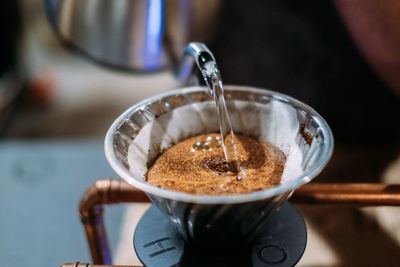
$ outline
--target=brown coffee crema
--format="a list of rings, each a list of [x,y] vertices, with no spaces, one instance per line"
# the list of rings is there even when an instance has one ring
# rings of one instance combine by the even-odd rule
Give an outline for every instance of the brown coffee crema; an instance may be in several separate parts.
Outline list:
[[[209,150],[194,150],[192,145],[197,142],[205,139],[210,136],[215,138],[218,134],[210,134],[196,136],[185,140],[173,146],[164,152],[155,162],[150,168],[146,175],[147,181],[152,184],[162,188],[194,194],[219,195],[247,193],[272,187],[280,183],[286,159],[285,154],[277,148],[266,142],[261,142],[242,135],[236,135],[236,144],[240,166],[245,170],[237,174],[228,172],[228,167],[225,161],[224,154],[222,146],[217,146]],[[229,142],[229,135],[224,142]]]

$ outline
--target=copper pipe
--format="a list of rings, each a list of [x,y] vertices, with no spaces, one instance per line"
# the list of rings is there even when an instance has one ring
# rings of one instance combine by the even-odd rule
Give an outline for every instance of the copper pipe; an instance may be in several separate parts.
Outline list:
[[[120,265],[94,265],[87,263],[76,262],[74,263],[65,263],[60,266],[61,267],[140,267],[142,266]]]
[[[149,201],[147,197],[143,192],[124,182],[117,180],[99,180],[85,191],[83,198],[80,200],[79,209],[81,220],[84,227],[93,263],[98,264],[111,264],[112,260],[103,218],[103,204],[111,204],[133,202],[147,202]]]
[[[111,264],[111,255],[103,219],[103,205],[109,204],[139,202],[149,202],[148,198],[143,192],[128,184],[120,180],[100,180],[86,190],[85,194],[80,203],[79,209],[94,264]],[[311,183],[298,188],[294,193],[291,199],[291,203],[300,204],[337,204],[345,206],[400,206],[400,185],[370,184],[352,183],[335,184]]]
[[[330,204],[337,205],[356,206],[360,207],[367,206],[400,206],[400,185],[394,184],[388,185],[384,184],[372,183],[368,184],[356,183],[330,184],[331,183],[311,183],[306,185],[305,185],[296,190],[291,199],[291,203],[302,204]]]

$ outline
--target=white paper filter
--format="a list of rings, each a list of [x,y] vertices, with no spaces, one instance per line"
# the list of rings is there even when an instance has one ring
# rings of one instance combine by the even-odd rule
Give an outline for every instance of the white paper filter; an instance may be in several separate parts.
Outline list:
[[[174,109],[170,112],[161,116],[144,126],[130,145],[128,153],[128,160],[131,174],[136,177],[140,177],[144,179],[148,165],[152,163],[158,157],[161,152],[180,141],[192,136],[206,133],[219,132],[219,125],[214,101],[207,101],[205,102],[195,103]],[[300,176],[303,170],[301,166],[302,160],[302,154],[300,149],[295,140],[298,132],[299,126],[295,109],[286,103],[274,100],[266,104],[239,100],[229,102],[228,109],[234,131],[245,135],[255,136],[261,141],[267,141],[280,149],[286,154],[287,158],[281,182],[286,183]]]

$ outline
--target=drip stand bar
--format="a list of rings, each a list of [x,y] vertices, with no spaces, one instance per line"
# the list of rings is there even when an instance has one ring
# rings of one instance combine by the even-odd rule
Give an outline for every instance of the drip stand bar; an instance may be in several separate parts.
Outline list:
[[[84,228],[91,254],[92,260],[94,264],[111,264],[112,262],[111,254],[104,223],[103,212],[103,205],[123,203],[130,203],[134,202],[138,203],[143,202],[149,202],[148,198],[143,192],[128,184],[119,180],[110,180],[101,180],[97,181],[85,191],[84,195],[80,202],[79,207],[80,218]]]
[[[385,206],[400,206],[400,185],[395,184],[365,183],[344,183],[340,184],[328,183],[311,183],[303,186],[296,190],[290,200],[291,203],[300,204],[310,204],[317,205],[324,204],[352,206],[358,207]]]

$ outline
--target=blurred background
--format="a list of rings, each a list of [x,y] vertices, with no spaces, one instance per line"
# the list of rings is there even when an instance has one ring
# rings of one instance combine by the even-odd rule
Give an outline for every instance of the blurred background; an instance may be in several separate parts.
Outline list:
[[[315,179],[319,182],[375,182],[400,183],[400,2],[393,0],[314,1],[208,0],[127,0],[109,1],[105,0],[25,1],[3,0],[0,4],[0,135],[0,257],[6,266],[56,266],[69,261],[91,262],[77,210],[78,202],[85,189],[96,180],[116,176],[106,162],[103,150],[103,138],[112,121],[128,107],[145,98],[183,85],[176,75],[180,55],[188,41],[201,41],[207,44],[216,57],[225,83],[266,88],[293,96],[313,107],[326,119],[333,131],[336,143],[333,159],[323,173]],[[400,255],[400,210],[392,208],[349,209],[302,207],[309,233],[308,247],[298,266],[397,266]],[[132,235],[136,221],[147,207],[142,205],[126,205],[107,209],[106,216],[115,262],[119,264],[137,263],[132,246]]]

